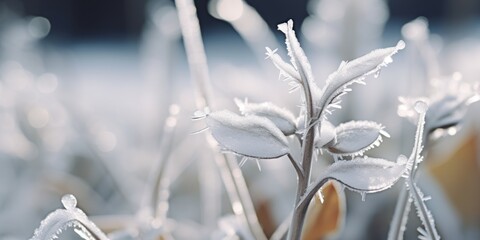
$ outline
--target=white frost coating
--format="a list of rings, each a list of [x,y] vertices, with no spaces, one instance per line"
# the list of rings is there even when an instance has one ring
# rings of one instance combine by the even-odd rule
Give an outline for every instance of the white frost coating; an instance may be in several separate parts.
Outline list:
[[[294,67],[283,60],[281,56],[280,56],[276,53],[276,49],[274,50],[269,49],[271,48],[266,47],[266,51],[267,59],[271,59],[276,68],[280,70],[280,74],[289,80],[293,80],[296,82],[301,83],[301,79],[300,75]]]
[[[400,50],[405,48],[405,44],[403,41],[399,41],[395,47],[380,49],[375,50],[363,56],[346,63],[342,61],[342,63],[336,72],[332,73],[327,79],[325,87],[321,90],[323,94],[319,101],[316,105],[320,108],[325,109],[330,103],[335,103],[337,99],[345,93],[345,90],[349,90],[348,86],[354,83],[359,83],[364,84],[363,80],[369,75],[376,73],[383,67],[387,66],[388,64],[392,62],[392,56]]]
[[[87,239],[98,240],[108,240],[108,237],[92,222],[91,222],[83,211],[75,207],[76,203],[76,198],[72,195],[66,195],[62,198],[62,202],[67,209],[58,209],[48,215],[45,219],[41,221],[39,228],[35,229],[34,236],[29,240],[49,240],[58,238],[59,234],[68,228],[74,228],[76,232],[79,231],[83,233],[82,237],[87,237]]]
[[[470,98],[461,99],[460,97],[451,95],[447,95],[442,98],[432,102],[426,115],[426,130],[431,133],[437,129],[446,129],[451,127],[455,127],[460,124],[463,120],[466,113],[468,109],[468,103]]]
[[[294,134],[296,130],[295,117],[291,112],[286,109],[279,107],[274,104],[270,102],[258,103],[260,104],[243,102],[238,99],[235,99],[235,102],[239,108],[240,112],[245,116],[252,115],[266,118],[273,122],[286,136]]]
[[[423,193],[418,186],[414,183],[411,178],[409,182],[410,184],[410,193],[414,203],[417,210],[417,214],[422,222],[424,229],[418,228],[420,233],[419,238],[429,240],[439,240],[440,236],[436,230],[433,216],[426,206],[425,202],[425,198]]]
[[[226,110],[216,112],[207,115],[206,122],[211,131],[213,136],[221,146],[227,150],[235,153],[241,155],[254,158],[266,159],[277,158],[287,154],[289,151],[287,140],[283,133],[271,121],[266,118],[255,116],[241,116]]]
[[[293,29],[293,22],[291,19],[284,23],[278,25],[278,30],[282,31],[286,35],[286,40],[285,42],[287,47],[288,53],[291,59],[292,64],[298,72],[302,80],[302,84],[305,89],[311,96],[313,102],[317,102],[321,95],[321,91],[314,81],[314,78],[312,73],[311,66],[297,38]],[[316,107],[313,111],[317,111]]]
[[[385,128],[380,124],[369,121],[349,121],[351,122],[344,123],[340,125],[335,129],[336,133],[336,141],[326,146],[327,150],[331,153],[337,155],[348,156],[352,156],[363,155],[364,152],[379,145],[383,141],[382,136],[390,137],[383,129]]]
[[[358,157],[349,161],[337,161],[328,167],[306,191],[306,194],[302,197],[297,206],[302,204],[306,201],[310,200],[313,192],[317,192],[327,180],[332,179],[341,183],[351,190],[363,193],[373,193],[385,190],[393,186],[402,176],[407,169],[408,164],[403,161],[395,162],[377,158],[363,157]]]
[[[335,142],[336,134],[335,127],[333,124],[326,120],[322,121],[321,120],[321,124],[316,126],[320,126],[320,133],[315,135],[315,145],[317,148],[321,148],[330,143],[330,144]]]
[[[371,193],[382,191],[391,187],[402,175],[406,169],[407,164],[401,164],[378,158],[356,158],[350,161],[338,161],[333,164],[324,172],[324,176],[330,179],[334,179],[340,182],[350,189],[356,191]]]

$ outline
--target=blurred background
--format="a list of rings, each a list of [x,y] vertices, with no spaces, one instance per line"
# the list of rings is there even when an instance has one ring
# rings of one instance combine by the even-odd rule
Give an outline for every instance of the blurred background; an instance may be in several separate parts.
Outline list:
[[[140,227],[144,206],[153,187],[151,176],[161,175],[168,180],[163,187],[164,212],[172,221],[159,231],[167,232],[177,239],[209,239],[223,228],[216,223],[232,212],[216,166],[211,160],[214,154],[202,134],[190,135],[205,126],[201,123],[190,120],[195,110],[195,84],[191,82],[174,3],[169,0],[118,0],[114,1],[72,0],[1,0],[0,5],[0,239],[28,239],[48,213],[61,207],[60,198],[67,193],[75,194],[79,205],[103,231],[132,238],[149,239],[145,233],[149,227]],[[384,124],[392,137],[368,154],[393,160],[400,154],[408,155],[413,145],[415,126],[397,114],[398,96],[435,96],[434,79],[462,81],[473,86],[480,78],[480,0],[309,0],[289,1],[195,0],[206,51],[216,108],[237,111],[232,98],[247,98],[252,102],[271,101],[298,114],[299,91],[289,94],[289,85],[278,80],[278,72],[272,64],[264,59],[265,46],[276,49],[286,58],[283,35],[276,29],[278,24],[293,18],[296,32],[312,65],[313,71],[320,86],[342,60],[351,60],[377,48],[393,46],[402,38],[407,42],[407,48],[395,56],[392,64],[383,70],[378,79],[369,78],[367,86],[355,86],[353,93],[345,97],[343,108],[331,117],[334,124],[352,120],[371,120]],[[480,239],[480,161],[477,138],[479,129],[479,107],[474,104],[468,109],[463,126],[426,146],[429,155],[418,182],[432,199],[429,203],[441,236],[445,239]],[[261,161],[261,172],[253,161],[247,161],[242,169],[263,228],[270,235],[289,213],[295,194],[295,175],[286,159]],[[368,195],[363,202],[359,194],[346,191],[346,221],[333,239],[385,239],[401,183],[386,192]],[[413,210],[405,239],[414,239],[419,222]],[[318,172],[326,164],[318,161]]]

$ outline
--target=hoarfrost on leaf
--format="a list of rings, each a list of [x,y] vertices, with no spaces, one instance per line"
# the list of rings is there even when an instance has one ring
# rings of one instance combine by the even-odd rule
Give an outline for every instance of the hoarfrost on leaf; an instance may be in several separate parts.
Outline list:
[[[330,153],[343,156],[350,155],[350,156],[363,155],[364,152],[374,147],[379,145],[383,140],[382,136],[389,137],[388,133],[384,131],[384,127],[380,124],[374,122],[368,121],[351,121],[340,125],[335,129],[336,135],[336,141],[329,144],[326,147]]]
[[[235,102],[239,108],[240,112],[245,116],[252,115],[266,118],[273,122],[286,136],[294,134],[296,130],[295,117],[291,112],[286,109],[279,107],[274,104],[270,102],[258,103],[249,103],[246,101],[242,101],[238,99],[235,99]]]
[[[315,145],[317,148],[321,148],[328,144],[334,144],[336,136],[335,126],[327,120],[322,120],[320,125],[317,125],[321,127],[320,128],[319,134],[316,134]]]
[[[363,80],[369,75],[374,74],[380,71],[380,69],[392,62],[392,56],[405,47],[405,43],[403,41],[399,41],[395,47],[385,48],[375,50],[350,62],[342,62],[337,71],[331,74],[327,79],[325,87],[322,90],[322,95],[319,102],[315,102],[315,106],[326,111],[330,104],[338,105],[339,98],[351,90],[348,86],[354,83],[364,84]],[[322,111],[320,114],[324,114]]]
[[[254,158],[266,159],[277,158],[289,153],[288,143],[285,136],[276,125],[266,118],[255,116],[241,116],[226,110],[217,112],[213,112],[206,117],[206,122],[213,136],[220,145],[226,150],[241,155]]]
[[[74,228],[74,231],[78,233],[82,232],[78,235],[85,239],[100,240],[108,240],[107,236],[92,222],[88,218],[84,212],[76,207],[76,199],[72,194],[68,194],[62,197],[62,203],[66,209],[58,209],[48,215],[45,219],[41,221],[40,226],[35,230],[34,235],[30,240],[39,240],[54,239],[58,238],[58,235],[68,228]]]
[[[393,186],[404,174],[410,164],[402,160],[401,161],[393,162],[384,159],[365,157],[358,157],[349,161],[338,161],[328,167],[317,179],[315,183],[311,184],[305,195],[301,199],[299,204],[300,204],[311,199],[311,194],[318,191],[322,185],[331,179],[336,180],[351,190],[363,193],[373,193],[385,190]]]
[[[390,188],[402,175],[405,172],[407,164],[403,162],[398,163],[379,158],[359,157],[349,161],[338,161],[333,164],[326,170],[324,174],[327,178],[336,180],[340,182],[350,189],[356,191],[371,193],[381,191]]]

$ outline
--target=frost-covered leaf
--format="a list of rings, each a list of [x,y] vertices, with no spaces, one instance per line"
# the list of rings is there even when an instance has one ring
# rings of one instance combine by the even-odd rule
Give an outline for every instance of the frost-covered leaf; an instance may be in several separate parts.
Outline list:
[[[332,144],[335,142],[336,134],[335,126],[327,120],[323,120],[318,126],[320,126],[320,130],[317,135],[316,133],[315,140],[315,145],[317,148],[321,148],[325,146],[327,144]],[[317,130],[318,132],[318,127]]]
[[[431,133],[437,129],[446,129],[451,127],[455,127],[461,124],[463,120],[468,109],[469,101],[472,98],[462,99],[456,96],[451,95],[447,95],[431,103],[427,112],[426,117],[426,132]]]
[[[359,83],[364,84],[363,80],[369,75],[374,74],[377,76],[382,67],[386,66],[393,61],[391,56],[393,55],[405,47],[405,43],[403,41],[399,41],[395,47],[380,49],[375,50],[350,62],[342,62],[337,71],[331,74],[328,78],[325,86],[322,90],[322,95],[319,101],[315,103],[317,107],[325,111],[328,106],[331,105],[335,107],[339,105],[339,98],[351,90],[348,86],[354,83]]]
[[[206,122],[213,136],[224,149],[244,156],[263,159],[277,158],[289,153],[288,143],[286,138],[282,132],[267,118],[255,116],[241,116],[226,110],[217,112],[213,112],[206,117]]]
[[[280,75],[286,78],[286,80],[292,80],[297,83],[301,84],[301,78],[297,70],[291,65],[283,60],[281,56],[276,53],[276,48],[275,50],[271,50],[271,49],[267,47],[266,50],[267,50],[266,54],[268,59],[272,59],[271,60],[276,68],[280,70]]]
[[[74,228],[74,231],[81,234],[80,236],[85,239],[98,240],[108,240],[107,236],[92,222],[88,218],[84,212],[76,207],[76,198],[72,195],[65,195],[62,199],[62,203],[66,209],[58,209],[51,213],[41,222],[40,227],[35,230],[34,235],[30,240],[45,240],[56,239],[60,233],[69,228]]]
[[[337,161],[328,167],[306,191],[306,194],[299,200],[299,205],[305,204],[305,201],[309,201],[312,197],[312,193],[316,193],[327,181],[332,179],[337,181],[344,185],[351,190],[362,193],[362,199],[365,193],[373,193],[385,190],[394,185],[405,173],[411,164],[411,160],[406,161],[405,156],[400,156],[397,160],[397,162],[392,162],[384,159],[365,157],[360,157],[347,161]]]
[[[340,125],[335,129],[336,135],[336,141],[330,143],[325,147],[329,152],[335,155],[340,155],[344,156],[348,155],[352,156],[361,155],[366,151],[380,144],[382,140],[382,136],[390,137],[385,131],[383,126],[377,123],[369,121],[351,121]]]
[[[320,97],[321,92],[319,87],[315,83],[310,64],[297,38],[293,29],[293,22],[291,19],[286,22],[278,25],[278,29],[284,33],[286,38],[286,44],[288,53],[290,57],[291,62],[293,66],[297,71],[299,75],[301,80],[301,84],[305,90],[307,101],[311,100],[312,103],[317,101]],[[314,107],[313,111],[318,111],[318,109]]]
[[[273,122],[286,136],[290,135],[295,133],[296,129],[295,118],[293,114],[289,111],[287,109],[281,108],[270,102],[258,103],[249,103],[245,101],[243,103],[240,99],[235,99],[235,102],[239,108],[240,112],[245,116],[252,115],[266,118]]]
[[[319,198],[315,198],[310,205],[308,209],[303,232],[302,239],[324,239],[329,236],[340,231],[343,227],[345,215],[345,194],[339,185],[333,182],[329,182],[320,190],[323,197],[323,201]]]
[[[324,173],[325,178],[334,179],[345,185],[348,188],[355,191],[370,193],[382,191],[391,187],[402,176],[405,171],[407,166],[406,162],[402,161],[392,162],[384,159],[365,157],[361,157],[348,161],[338,161],[331,165]]]

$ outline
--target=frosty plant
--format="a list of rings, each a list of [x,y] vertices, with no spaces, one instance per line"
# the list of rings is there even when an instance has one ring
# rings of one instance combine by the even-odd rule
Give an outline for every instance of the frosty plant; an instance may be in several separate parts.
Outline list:
[[[425,196],[417,185],[415,180],[418,170],[418,165],[424,158],[426,151],[421,155],[423,149],[422,142],[427,146],[430,139],[434,140],[444,136],[455,134],[459,129],[470,104],[476,102],[480,99],[478,88],[478,84],[474,85],[461,82],[461,74],[455,73],[450,81],[441,84],[439,79],[432,81],[433,89],[436,90],[435,94],[429,97],[415,98],[400,97],[401,104],[398,109],[398,114],[412,121],[418,117],[418,128],[414,148],[410,157],[413,163],[405,182],[405,187],[400,194],[397,203],[394,216],[391,223],[388,239],[390,240],[403,239],[403,235],[408,221],[408,216],[410,209],[410,205],[412,200],[416,208],[418,216],[422,222],[423,228],[418,228],[421,239],[441,239],[436,230],[433,217],[425,203],[430,198]]]
[[[351,91],[350,85],[356,83],[365,84],[364,80],[370,75],[377,77],[381,69],[392,62],[392,56],[406,46],[402,40],[394,47],[379,49],[349,62],[342,62],[337,70],[329,76],[324,87],[320,88],[314,80],[309,62],[295,35],[293,28],[293,20],[288,21],[277,26],[285,35],[290,64],[286,62],[275,51],[267,48],[267,55],[292,87],[292,91],[302,89],[300,115],[296,117],[290,112],[269,102],[257,104],[237,101],[242,115],[225,110],[205,113],[206,123],[215,139],[224,150],[252,159],[274,159],[286,156],[290,161],[297,174],[297,193],[288,235],[288,239],[300,239],[303,225],[309,203],[317,193],[321,198],[321,189],[328,180],[335,180],[351,190],[361,193],[363,200],[366,193],[374,193],[390,188],[406,171],[409,165],[402,155],[396,162],[364,156],[364,152],[380,144],[383,137],[388,135],[381,124],[368,121],[352,121],[335,126],[328,121],[328,116],[336,109],[341,109],[341,97]],[[324,150],[333,155],[336,161],[322,172],[314,181],[310,181],[312,169],[312,159],[316,156],[317,150]],[[289,145],[288,138],[297,138],[302,149],[300,159],[293,153],[296,149]]]
[[[109,238],[92,222],[88,218],[82,210],[76,207],[77,203],[75,196],[68,194],[62,197],[61,201],[65,209],[58,209],[47,216],[41,223],[39,228],[35,230],[34,236],[29,240],[44,240],[57,239],[64,230],[71,228],[80,236],[84,239],[89,240],[108,240]]]
[[[391,221],[388,240],[398,240],[403,239],[412,201],[414,203],[418,216],[422,222],[423,228],[418,228],[421,239],[439,239],[440,237],[436,231],[433,217],[425,203],[430,198],[425,196],[417,185],[416,180],[419,164],[428,153],[429,141],[438,139],[442,137],[455,134],[461,127],[462,122],[470,104],[480,100],[479,94],[478,83],[470,84],[462,81],[462,75],[457,72],[447,77],[440,76],[440,68],[433,49],[428,39],[429,38],[428,21],[424,18],[418,18],[402,27],[402,33],[405,38],[411,41],[419,52],[430,81],[429,89],[432,93],[427,97],[414,98],[400,97],[400,104],[398,108],[398,114],[412,122],[418,121],[418,128],[414,148],[410,157],[414,163],[407,176],[405,186],[400,193],[397,202],[394,215]],[[424,102],[425,106],[419,105],[419,101]],[[427,146],[424,151],[422,145]]]

